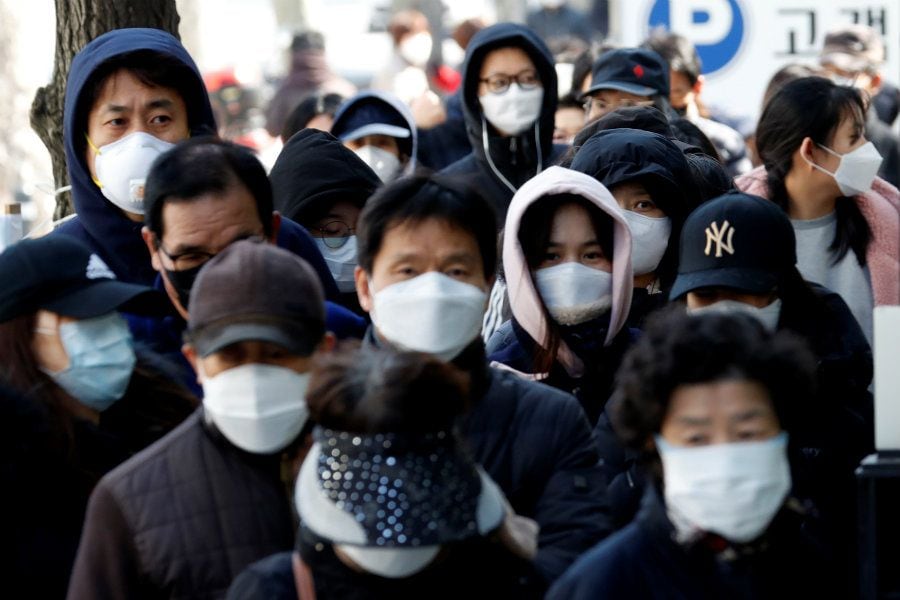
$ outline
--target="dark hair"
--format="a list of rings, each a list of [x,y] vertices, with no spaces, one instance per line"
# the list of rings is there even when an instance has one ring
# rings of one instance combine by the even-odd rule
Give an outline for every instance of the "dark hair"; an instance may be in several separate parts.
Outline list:
[[[693,123],[685,118],[679,117],[670,120],[670,126],[673,132],[675,139],[698,148],[705,154],[722,164],[721,156],[715,146],[702,130]]]
[[[862,129],[865,123],[866,107],[859,91],[851,87],[838,86],[828,79],[820,77],[807,77],[790,82],[778,91],[767,104],[757,125],[756,144],[758,153],[765,167],[771,200],[787,212],[789,208],[789,200],[785,180],[793,165],[793,155],[807,136],[820,145],[831,146],[834,133],[844,118],[853,117]],[[870,228],[853,199],[848,197],[838,197],[835,207],[837,225],[834,239],[828,249],[835,253],[833,263],[841,260],[852,248],[860,265],[864,265],[866,253],[872,236]]]
[[[346,98],[336,93],[315,92],[303,97],[287,118],[279,134],[285,145],[295,133],[305,128],[312,119],[323,114],[327,114],[333,118],[337,110]]]
[[[561,97],[557,105],[557,110],[568,108],[576,108],[583,111],[583,103],[579,99],[577,94],[570,91],[570,92]]]
[[[617,383],[611,406],[613,424],[617,434],[626,445],[640,452],[645,450],[648,439],[659,431],[667,413],[673,392],[680,386],[734,379],[755,381],[766,389],[783,429],[790,430],[799,424],[797,418],[810,402],[814,391],[816,360],[802,339],[787,332],[770,334],[750,316],[709,314],[689,316],[679,306],[672,306],[652,315],[642,336],[626,354],[617,375]]]
[[[697,82],[702,72],[702,64],[694,44],[684,36],[662,30],[655,30],[644,42],[641,47],[655,51],[668,63],[669,69],[686,76],[692,86]]]
[[[542,197],[530,205],[522,216],[517,236],[522,248],[526,263],[530,271],[537,269],[542,261],[549,243],[553,221],[558,210],[565,205],[574,204],[583,208],[588,214],[604,255],[610,261],[614,261],[613,250],[614,243],[613,221],[611,217],[587,199],[573,194],[556,194]],[[561,338],[560,330],[541,299],[547,330],[547,338],[539,341],[535,349],[534,364],[535,372],[549,372],[555,361]]]
[[[482,196],[459,181],[421,171],[416,174],[400,178],[387,184],[376,192],[367,202],[360,215],[357,226],[358,252],[358,265],[368,272],[372,272],[374,260],[381,247],[386,233],[394,227],[407,223],[418,223],[431,218],[445,222],[470,234],[475,238],[480,251],[485,278],[490,279],[495,274],[497,259],[496,234],[496,218],[490,206]]]
[[[702,203],[736,189],[733,179],[719,161],[704,153],[686,153],[685,157],[691,170],[692,176],[698,192],[698,204],[688,207],[690,212]]]
[[[292,52],[307,51],[309,50],[320,51],[325,51],[325,41],[322,33],[315,30],[307,30],[295,33],[292,39],[290,48]]]
[[[180,95],[186,106],[189,127],[194,135],[214,134],[216,132],[209,129],[202,124],[203,119],[200,112],[205,105],[207,92],[198,74],[177,58],[166,53],[150,50],[136,50],[114,56],[100,64],[90,75],[86,81],[79,96],[75,112],[77,116],[76,131],[87,132],[87,123],[89,115],[105,84],[112,75],[121,70],[126,70],[144,85],[151,87],[163,87],[173,89]],[[87,141],[80,134],[74,142],[81,157]]]
[[[646,107],[636,106],[634,107],[621,107],[589,122],[576,134],[570,147],[558,162],[559,165],[568,168],[579,150],[594,134],[610,129],[627,128],[638,129],[660,134],[669,139],[674,139],[674,135],[669,123],[669,118],[664,113],[654,106]]]
[[[422,433],[452,430],[457,417],[468,409],[469,401],[469,378],[461,370],[428,354],[397,351],[389,348],[361,347],[351,343],[333,353],[321,355],[315,359],[306,399],[312,419],[323,427],[366,434],[391,432]]]
[[[819,75],[822,71],[806,64],[792,63],[781,68],[771,77],[764,93],[762,106],[765,108],[771,98],[783,87],[789,83],[798,79]]]
[[[263,166],[249,149],[233,143],[209,136],[201,136],[184,141],[155,160],[146,179],[145,190],[145,223],[158,240],[163,237],[164,228],[162,212],[166,202],[190,202],[208,193],[220,193],[235,185],[243,185],[256,200],[257,210],[266,236],[272,236],[273,197],[271,187]]]

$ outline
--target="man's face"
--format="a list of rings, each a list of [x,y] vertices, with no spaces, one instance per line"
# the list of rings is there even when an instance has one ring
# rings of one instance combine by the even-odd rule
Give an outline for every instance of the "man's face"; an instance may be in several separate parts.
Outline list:
[[[681,110],[694,103],[697,93],[697,86],[691,84],[689,78],[682,73],[670,69],[670,102],[673,108],[677,110]]]
[[[177,289],[173,284],[167,271],[185,271],[199,267],[234,241],[256,236],[265,237],[263,225],[258,215],[256,199],[242,183],[234,182],[225,191],[206,194],[188,201],[168,201],[164,204],[161,216],[163,235],[159,240],[146,226],[142,233],[150,254],[154,269],[161,273],[165,288],[171,301],[180,314],[187,320],[188,312],[179,300]],[[276,212],[273,216],[273,232],[270,241],[274,241],[280,220]]]
[[[85,150],[85,158],[88,169],[93,179],[97,179],[95,164],[96,150],[135,132],[145,132],[172,144],[189,138],[189,126],[185,102],[179,93],[172,88],[147,86],[126,69],[121,69],[109,76],[103,84],[87,118],[87,134],[90,141]]]
[[[652,106],[653,102],[652,98],[618,90],[606,89],[601,89],[591,95],[587,100],[585,104],[586,122],[591,122],[619,108],[638,106]]]
[[[823,64],[822,66],[827,75],[831,78],[839,85],[851,86],[866,92],[873,97],[880,90],[882,81],[880,75],[875,74],[864,71],[849,71],[841,69],[832,64]]]
[[[356,270],[356,285],[361,307],[371,312],[374,294],[392,284],[411,279],[428,272],[438,272],[488,292],[490,283],[484,271],[480,249],[474,236],[461,228],[438,219],[429,218],[421,221],[396,224],[387,228],[381,246],[374,259],[372,273],[368,274],[358,266]]]

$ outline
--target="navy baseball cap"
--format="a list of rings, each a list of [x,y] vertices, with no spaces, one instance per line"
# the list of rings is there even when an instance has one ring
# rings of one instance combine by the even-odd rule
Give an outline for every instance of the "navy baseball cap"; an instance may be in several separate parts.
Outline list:
[[[150,287],[119,281],[104,261],[80,240],[64,235],[52,235],[40,238],[23,240],[7,248],[0,256],[0,323],[43,309],[65,316],[80,319],[98,317],[120,309],[129,312],[141,314],[164,314],[170,310],[166,296]]]
[[[332,134],[343,142],[355,140],[368,135],[380,134],[402,139],[409,138],[411,134],[408,123],[398,111],[379,99],[375,98],[364,98],[354,102],[352,98],[336,115],[332,130]]]
[[[796,267],[796,242],[793,228],[786,213],[773,202],[756,196],[739,192],[730,192],[704,203],[688,216],[681,232],[678,273],[670,293],[670,299],[674,300],[696,289],[712,287],[724,287],[749,293],[764,294],[774,290],[784,274]]]
[[[668,66],[659,54],[651,50],[640,48],[621,48],[605,52],[594,62],[590,87],[583,96],[589,96],[598,91],[606,89],[622,91],[641,96],[661,95],[668,98],[670,87]]]

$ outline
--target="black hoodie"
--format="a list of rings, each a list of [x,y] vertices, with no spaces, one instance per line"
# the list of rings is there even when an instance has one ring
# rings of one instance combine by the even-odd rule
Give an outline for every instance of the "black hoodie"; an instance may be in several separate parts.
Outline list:
[[[543,169],[552,165],[566,148],[552,143],[557,103],[557,77],[552,55],[542,40],[530,28],[512,23],[502,23],[480,30],[469,43],[463,68],[462,100],[467,133],[473,152],[444,169],[443,173],[462,176],[485,196],[495,210],[500,224],[504,222],[506,211],[514,192],[498,175],[487,159],[483,137],[485,122],[478,98],[478,90],[481,68],[486,56],[490,51],[505,47],[519,47],[528,54],[540,76],[544,91],[543,101],[537,129],[531,128],[516,136],[502,137],[488,124],[488,143],[492,164],[516,189]]]

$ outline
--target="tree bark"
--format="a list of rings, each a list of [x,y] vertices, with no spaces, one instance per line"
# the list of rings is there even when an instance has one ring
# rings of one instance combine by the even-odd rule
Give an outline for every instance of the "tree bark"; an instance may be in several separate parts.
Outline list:
[[[63,112],[66,81],[73,56],[93,39],[112,29],[132,27],[147,27],[165,30],[178,37],[179,17],[174,0],[55,0],[56,14],[56,37],[55,64],[51,82],[37,91],[31,109],[30,124],[50,152],[54,177],[57,187],[67,185],[67,174],[63,143]],[[54,218],[59,219],[73,212],[70,193],[58,194]]]

